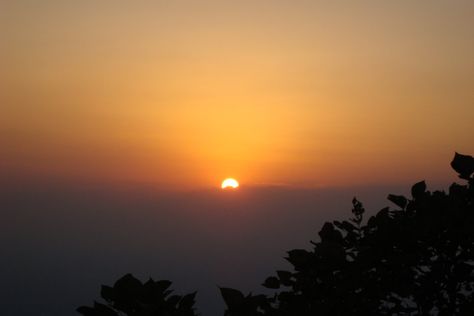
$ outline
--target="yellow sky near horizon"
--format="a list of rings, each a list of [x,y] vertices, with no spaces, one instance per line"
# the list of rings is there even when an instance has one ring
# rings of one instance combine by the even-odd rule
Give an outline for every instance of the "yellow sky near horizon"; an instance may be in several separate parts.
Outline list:
[[[18,174],[104,182],[140,182],[180,188],[218,186],[223,178],[233,176],[245,184],[284,184],[310,187],[409,182],[422,178],[442,182],[452,176],[449,166],[454,150],[474,155],[474,19],[474,3],[470,1],[364,1],[356,3],[347,1],[280,1],[139,1],[129,2],[7,1],[0,3],[0,171]]]

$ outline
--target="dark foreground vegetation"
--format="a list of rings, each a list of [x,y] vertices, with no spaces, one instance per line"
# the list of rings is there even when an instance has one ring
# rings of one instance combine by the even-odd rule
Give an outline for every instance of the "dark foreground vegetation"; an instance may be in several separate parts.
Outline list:
[[[313,247],[311,251],[296,249],[289,251],[287,259],[293,267],[291,271],[278,271],[264,281],[263,286],[276,292],[271,295],[246,295],[235,289],[221,288],[221,294],[227,306],[224,316],[244,316],[375,315],[474,315],[474,157],[456,154],[451,165],[464,183],[450,185],[449,192],[427,191],[425,182],[416,183],[411,189],[411,198],[390,194],[387,198],[396,205],[396,209],[384,208],[365,222],[363,218],[365,210],[361,202],[353,198],[352,219],[325,223],[319,233],[320,241],[312,243]],[[102,286],[101,295],[105,303],[95,302],[93,307],[78,307],[78,312],[85,316],[192,316],[197,314],[194,308],[195,292],[184,296],[172,295],[171,282],[149,280],[144,284],[129,274],[117,281],[113,287]]]

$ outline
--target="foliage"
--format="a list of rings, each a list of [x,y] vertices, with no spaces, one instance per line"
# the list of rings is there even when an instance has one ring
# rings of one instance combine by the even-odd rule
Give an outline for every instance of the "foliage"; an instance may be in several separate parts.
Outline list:
[[[271,289],[280,289],[274,296],[245,296],[237,290],[225,289],[222,293],[227,306],[225,316],[242,316],[267,315],[271,316],[314,315],[472,315],[474,306],[474,158],[456,153],[451,166],[467,184],[452,184],[448,193],[439,191],[428,192],[424,181],[415,184],[411,189],[411,198],[389,194],[388,199],[396,205],[396,209],[384,208],[362,225],[364,210],[361,202],[353,198],[353,217],[348,221],[325,223],[319,233],[320,241],[314,242],[312,251],[297,249],[289,251],[287,259],[293,267],[293,271],[277,271],[276,275],[266,279],[262,286]]]
[[[176,295],[171,295],[172,291],[169,288],[172,282],[166,280],[156,281],[149,279],[146,283],[142,283],[130,274],[127,274],[116,282],[113,287],[103,285],[101,289],[101,296],[106,302],[106,304],[95,302],[93,307],[82,306],[77,309],[79,313],[85,316],[120,316],[124,315],[131,316],[192,316],[196,315],[194,311],[195,296],[196,292],[182,296]]]
[[[262,286],[277,291],[273,296],[245,294],[230,288],[220,288],[221,294],[227,306],[224,316],[384,315],[474,315],[474,158],[456,153],[451,166],[467,184],[451,184],[448,193],[440,191],[429,192],[424,181],[412,185],[410,198],[399,195],[388,194],[388,199],[396,205],[396,209],[384,208],[364,224],[363,217],[365,210],[362,203],[354,197],[352,211],[353,217],[346,221],[326,222],[319,233],[320,241],[312,242],[313,250],[295,249],[289,251],[287,259],[293,267],[292,271],[276,271],[276,275],[267,278]],[[95,303],[93,307],[79,307],[78,312],[85,316],[194,316],[194,293],[183,296],[171,295],[169,281],[149,281],[143,284],[129,274],[116,282],[113,287],[102,286],[101,296],[108,304]]]

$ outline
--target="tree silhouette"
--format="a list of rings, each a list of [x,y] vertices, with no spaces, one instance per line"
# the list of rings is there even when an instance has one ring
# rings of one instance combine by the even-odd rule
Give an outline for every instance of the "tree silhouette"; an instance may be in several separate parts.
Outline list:
[[[387,199],[396,205],[396,209],[384,208],[364,224],[363,218],[365,211],[362,203],[354,197],[352,211],[353,217],[346,221],[326,222],[319,233],[320,241],[312,242],[313,250],[295,249],[289,251],[287,259],[293,267],[291,271],[276,271],[276,275],[267,278],[262,286],[276,291],[274,295],[245,295],[236,289],[220,288],[221,294],[227,306],[224,316],[291,316],[328,315],[474,315],[474,157],[456,153],[451,166],[467,184],[451,184],[448,193],[440,191],[428,192],[424,181],[416,183],[411,189],[411,198],[390,194]],[[81,307],[77,309],[83,316],[166,316],[194,316],[194,293],[183,296],[171,295],[170,282],[150,280],[143,284],[129,274],[116,282],[114,287],[102,286],[101,296],[108,304],[95,303],[94,307]]]
[[[363,225],[364,206],[357,199],[353,198],[353,217],[348,221],[325,223],[319,233],[320,242],[313,242],[313,251],[298,249],[289,251],[287,259],[293,267],[293,271],[277,271],[275,276],[268,277],[262,285],[267,288],[280,290],[272,296],[258,295],[245,296],[237,290],[220,289],[227,305],[226,316],[273,315],[277,316],[304,315],[474,315],[474,158],[456,153],[451,166],[467,184],[451,184],[448,194],[440,191],[428,192],[424,181],[414,184],[411,189],[411,198],[390,194],[387,198],[396,205],[397,209],[383,208]]]
[[[93,307],[82,306],[77,309],[79,313],[85,316],[120,316],[124,315],[131,316],[154,316],[158,315],[169,316],[195,316],[194,307],[196,292],[183,296],[175,295],[171,295],[172,291],[169,288],[172,282],[166,280],[156,281],[150,279],[143,284],[129,273],[116,282],[113,287],[103,285],[101,289],[101,296],[106,302],[106,304],[95,302]]]

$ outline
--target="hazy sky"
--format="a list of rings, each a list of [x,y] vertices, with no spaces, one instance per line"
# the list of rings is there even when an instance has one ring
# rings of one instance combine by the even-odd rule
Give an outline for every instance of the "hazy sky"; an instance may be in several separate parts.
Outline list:
[[[295,248],[311,248],[309,240],[318,240],[317,234],[324,221],[350,217],[352,195],[357,195],[371,213],[389,204],[385,199],[387,192],[406,193],[406,189],[394,188],[294,190],[286,188],[263,188],[223,193],[218,189],[187,193],[180,192],[159,194],[143,191],[57,188],[45,185],[38,187],[23,187],[19,190],[0,186],[0,254],[0,310],[2,316],[80,316],[74,311],[78,306],[91,304],[99,299],[101,283],[110,285],[128,272],[144,281],[150,278],[172,280],[175,292],[183,294],[198,290],[197,307],[202,316],[223,316],[224,304],[217,286],[234,287],[246,292],[261,293],[266,291],[260,284],[277,269],[288,269],[289,265],[283,258],[288,250]]]
[[[45,178],[79,182],[124,183],[151,183],[163,188],[189,188],[217,186],[223,177],[232,176],[247,184],[284,184],[312,187],[383,183],[410,183],[421,178],[444,183],[451,175],[447,164],[455,151],[474,154],[474,1],[100,1],[46,1],[0,1],[0,174],[26,179]]]

